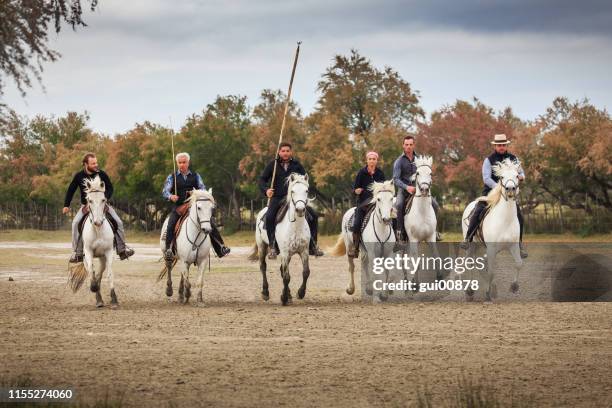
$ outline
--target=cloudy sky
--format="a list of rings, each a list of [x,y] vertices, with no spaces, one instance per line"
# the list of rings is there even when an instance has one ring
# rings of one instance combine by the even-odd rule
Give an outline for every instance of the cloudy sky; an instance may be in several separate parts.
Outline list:
[[[540,115],[556,96],[567,96],[573,99],[589,98],[598,108],[612,107],[612,3],[608,0],[532,0],[506,1],[484,0],[375,1],[357,0],[250,0],[171,1],[167,0],[100,0],[99,10],[84,14],[89,26],[74,33],[68,29],[52,36],[52,46],[63,54],[60,61],[46,65],[43,77],[46,93],[37,86],[24,99],[9,85],[4,100],[21,114],[61,115],[70,110],[90,112],[92,128],[110,134],[124,131],[145,120],[179,127],[189,115],[200,111],[218,95],[235,94],[247,95],[251,107],[256,104],[262,88],[287,88],[296,41],[303,41],[294,88],[294,97],[306,114],[312,111],[317,100],[316,83],[335,54],[347,54],[354,47],[379,67],[387,65],[394,68],[420,92],[422,105],[428,113],[456,100],[477,97],[498,110],[510,105],[521,118],[532,119]]]

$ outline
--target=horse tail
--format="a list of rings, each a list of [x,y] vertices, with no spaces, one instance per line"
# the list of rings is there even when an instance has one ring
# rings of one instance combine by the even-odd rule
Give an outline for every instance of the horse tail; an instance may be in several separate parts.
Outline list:
[[[343,234],[339,234],[338,238],[335,245],[329,253],[333,256],[342,256],[346,254],[346,247],[344,239]]]
[[[164,267],[163,267],[158,275],[156,282],[158,282],[162,280],[166,275],[168,272],[168,262],[165,262],[164,260]],[[179,259],[175,257],[170,267],[170,271],[175,266],[178,260]]]
[[[79,262],[79,263],[69,266],[69,271],[68,284],[71,289],[75,293],[79,290],[87,276],[87,271],[85,267],[83,262]]]
[[[258,250],[259,249],[257,243],[255,243],[253,247],[251,252],[248,257],[248,260],[252,261],[256,261],[259,259]]]

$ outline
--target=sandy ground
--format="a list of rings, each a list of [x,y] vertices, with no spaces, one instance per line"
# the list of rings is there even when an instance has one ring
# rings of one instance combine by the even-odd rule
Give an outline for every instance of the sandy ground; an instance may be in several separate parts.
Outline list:
[[[292,265],[294,304],[285,308],[279,305],[281,283],[276,262],[270,262],[270,302],[260,300],[261,280],[257,265],[246,260],[247,247],[238,248],[225,260],[213,260],[212,271],[205,276],[204,307],[167,302],[164,283],[157,283],[159,251],[154,245],[136,244],[137,255],[129,261],[113,263],[120,309],[94,308],[94,295],[85,287],[74,295],[66,286],[68,246],[62,243],[0,242],[0,376],[6,381],[23,374],[31,377],[37,386],[71,386],[82,400],[94,400],[107,393],[122,397],[125,406],[412,406],[419,391],[432,394],[435,402],[450,397],[460,377],[471,376],[490,385],[502,400],[531,400],[535,406],[612,406],[612,303],[505,302],[494,304],[451,302],[372,305],[343,293],[347,280],[346,259],[327,257],[311,260],[312,272],[305,301],[295,297],[302,276],[296,260]],[[105,301],[109,301],[106,279],[101,287]]]

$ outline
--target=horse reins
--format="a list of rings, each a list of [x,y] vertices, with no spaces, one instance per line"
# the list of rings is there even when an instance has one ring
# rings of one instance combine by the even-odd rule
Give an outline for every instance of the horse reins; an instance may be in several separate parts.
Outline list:
[[[190,215],[189,220],[195,224],[198,229],[198,234],[192,242],[187,229],[189,224],[186,225],[186,237],[188,241],[192,246],[192,251],[196,251],[196,255],[195,258],[197,262],[199,254],[200,246],[204,243],[208,236],[209,232],[203,232],[201,227],[203,223],[208,223],[212,225],[212,221],[210,220],[200,221],[198,212],[196,207],[196,221],[194,221]],[[199,199],[195,200],[196,202],[205,201],[213,201],[207,198],[202,198],[204,199]],[[202,234],[204,233],[204,237],[199,244],[197,243],[199,238]]]

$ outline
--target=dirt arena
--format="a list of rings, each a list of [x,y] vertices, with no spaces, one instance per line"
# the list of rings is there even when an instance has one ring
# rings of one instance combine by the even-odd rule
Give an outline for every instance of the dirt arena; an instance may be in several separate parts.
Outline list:
[[[277,262],[270,262],[270,302],[260,300],[261,280],[257,265],[246,260],[247,247],[234,248],[230,256],[222,260],[213,259],[212,271],[205,276],[205,306],[183,305],[166,300],[164,283],[155,281],[160,268],[158,247],[151,244],[134,245],[137,253],[130,261],[113,263],[120,309],[96,309],[93,295],[86,286],[74,295],[66,286],[68,246],[62,243],[0,242],[0,375],[5,383],[21,375],[30,377],[36,386],[74,388],[80,401],[95,401],[105,395],[121,399],[123,406],[414,406],[419,396],[428,395],[437,404],[451,399],[463,377],[485,384],[503,401],[530,402],[532,406],[612,406],[612,303],[506,302],[495,304],[453,302],[372,305],[343,293],[347,280],[346,259],[327,257],[311,260],[311,277],[305,301],[294,296],[301,281],[301,270],[292,262],[294,304],[283,308],[279,303],[281,282]],[[107,282],[103,280],[102,291],[105,302],[109,302]]]

